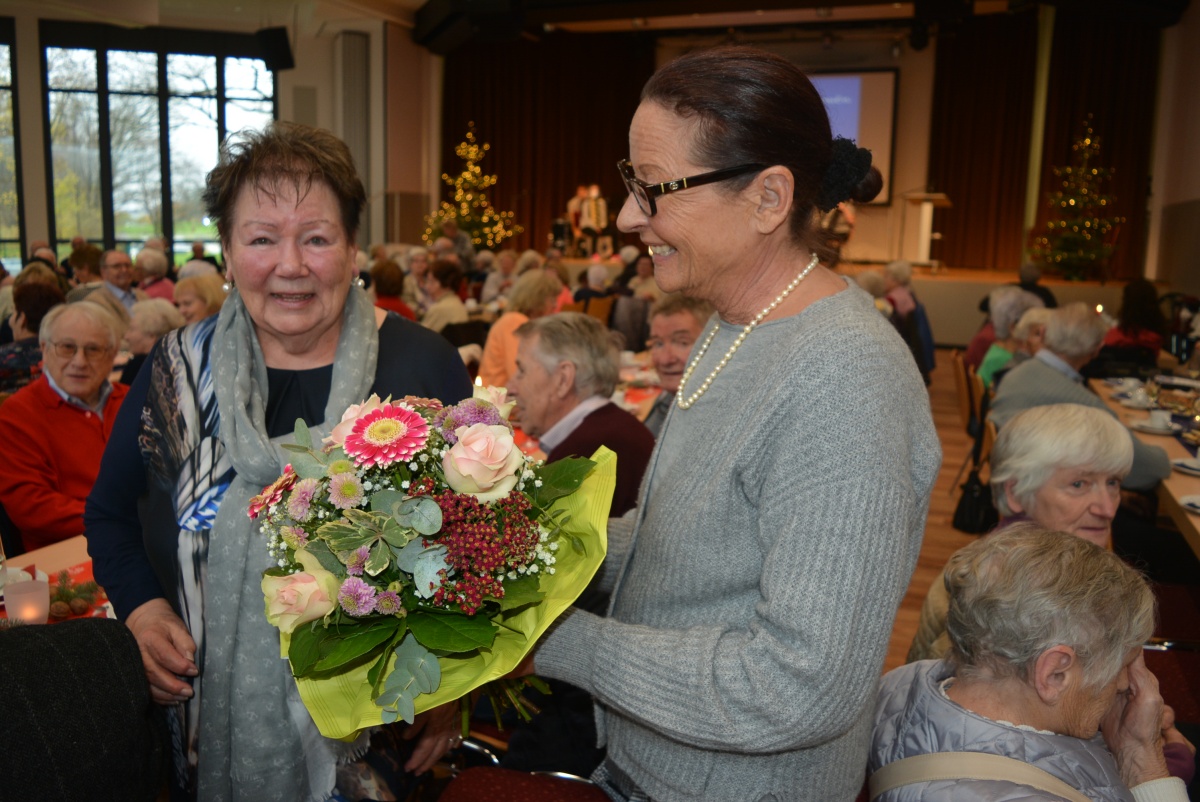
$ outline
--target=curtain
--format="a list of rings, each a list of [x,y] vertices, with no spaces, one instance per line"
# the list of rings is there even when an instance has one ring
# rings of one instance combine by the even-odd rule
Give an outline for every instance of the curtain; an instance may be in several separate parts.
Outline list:
[[[1113,177],[1100,189],[1116,198],[1112,215],[1124,217],[1106,273],[1109,278],[1134,278],[1143,275],[1147,231],[1146,216],[1161,30],[1130,12],[1059,8],[1056,14],[1045,131],[1041,197],[1056,183],[1052,167],[1071,164],[1071,146],[1088,114],[1101,146],[1096,166],[1116,168]],[[1042,205],[1035,230],[1044,231],[1048,210]]]
[[[545,35],[540,42],[473,43],[446,57],[444,86],[442,171],[452,177],[461,172],[464,163],[453,153],[473,120],[478,141],[492,146],[479,166],[484,174],[497,176],[497,183],[486,191],[495,209],[515,212],[515,219],[526,231],[501,247],[546,249],[555,219],[566,216],[566,205],[577,185],[597,183],[608,200],[610,222],[614,221],[626,194],[615,163],[628,155],[628,126],[638,104],[641,88],[654,70],[654,39],[636,34],[575,34],[556,32]],[[614,249],[624,241],[620,235],[614,237]]]
[[[1017,270],[1023,258],[1023,229],[1037,44],[1037,13],[1028,12],[1016,14],[993,14],[968,18],[953,36],[942,36],[937,39],[929,166],[929,189],[947,194],[954,207],[935,211],[935,228],[944,238],[933,245],[932,256],[954,267],[996,270]]]

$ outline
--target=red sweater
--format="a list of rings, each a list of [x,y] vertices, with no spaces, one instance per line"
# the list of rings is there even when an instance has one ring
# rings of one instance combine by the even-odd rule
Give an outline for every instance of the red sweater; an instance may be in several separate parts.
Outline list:
[[[82,533],[84,504],[98,473],[102,455],[120,406],[128,390],[125,384],[115,384],[105,406],[103,420],[93,413],[62,401],[43,376],[13,395],[0,406],[0,502],[21,534],[26,550],[32,550]]]

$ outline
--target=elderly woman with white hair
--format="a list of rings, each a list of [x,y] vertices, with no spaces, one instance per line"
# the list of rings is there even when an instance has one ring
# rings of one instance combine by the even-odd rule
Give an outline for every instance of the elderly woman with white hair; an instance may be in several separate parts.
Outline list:
[[[161,251],[155,248],[142,248],[134,259],[135,270],[140,272],[142,278],[139,284],[139,288],[144,291],[149,298],[165,299],[169,304],[174,302],[174,293],[175,283],[167,277],[168,267],[168,260],[166,255]]]
[[[164,334],[187,324],[182,313],[169,301],[162,298],[153,298],[135,303],[130,313],[130,325],[126,331],[124,341],[130,357],[121,368],[120,382],[131,384],[154,345]]]
[[[897,316],[902,318],[906,317],[914,311],[917,302],[911,290],[912,266],[908,261],[899,260],[887,264],[884,269],[884,277],[886,292],[885,297],[894,309]]]
[[[946,660],[911,663],[885,675],[878,692],[868,768],[873,799],[891,802],[958,800],[1100,800],[1104,802],[1181,802],[1187,798],[1182,780],[1170,776],[1163,750],[1164,741],[1186,743],[1165,717],[1156,679],[1141,659],[1141,645],[1154,629],[1155,599],[1145,579],[1112,553],[1073,535],[1025,522],[968,545],[951,558],[944,576],[950,600],[948,623],[951,647]]]
[[[424,286],[425,277],[432,262],[429,249],[423,246],[415,246],[410,248],[401,256],[400,263],[405,273],[403,293],[401,297],[404,303],[416,313],[418,317],[432,304],[432,300],[425,291]]]
[[[1033,357],[1013,368],[999,385],[991,404],[990,417],[1002,430],[1013,417],[1024,410],[1043,405],[1069,403],[1092,407],[1112,416],[1102,400],[1083,386],[1083,377],[1080,371],[1099,351],[1108,326],[1100,315],[1083,303],[1073,303],[1050,311],[1045,327],[1042,346]],[[1171,473],[1170,461],[1162,448],[1133,439],[1134,458],[1132,466],[1122,485],[1128,489],[1149,490]]]
[[[1000,432],[991,455],[991,486],[993,499],[1002,518],[999,527],[1028,519],[1048,528],[1073,534],[1108,549],[1111,545],[1111,525],[1120,501],[1120,485],[1133,464],[1133,441],[1123,426],[1107,412],[1075,404],[1058,404],[1032,408],[1015,416]],[[946,630],[948,599],[943,575],[934,580],[923,605],[916,634],[908,655],[909,662],[943,656],[949,645]]]
[[[1014,286],[1001,286],[992,291],[989,296],[989,305],[996,338],[986,353],[977,373],[988,387],[993,387],[995,374],[1009,364],[1023,343],[1012,330],[1027,310],[1045,305],[1040,297]]]

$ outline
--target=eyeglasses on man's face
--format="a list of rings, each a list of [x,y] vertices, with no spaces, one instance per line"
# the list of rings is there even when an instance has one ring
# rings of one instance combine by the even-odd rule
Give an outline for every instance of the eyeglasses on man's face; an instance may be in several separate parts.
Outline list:
[[[721,181],[764,169],[764,165],[750,164],[727,168],[659,183],[653,183],[642,181],[635,176],[632,164],[627,158],[616,163],[628,191],[644,214],[651,217],[657,213],[656,198],[674,192]]]
[[[59,358],[69,361],[75,357],[81,349],[87,362],[97,361],[107,356],[111,351],[111,347],[89,344],[80,347],[77,343],[69,341],[49,342],[47,344]]]

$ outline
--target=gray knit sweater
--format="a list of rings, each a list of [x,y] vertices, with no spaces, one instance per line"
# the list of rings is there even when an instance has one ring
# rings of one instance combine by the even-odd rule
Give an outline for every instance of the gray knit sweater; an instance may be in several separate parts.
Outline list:
[[[605,566],[616,584],[610,617],[602,618],[572,609],[535,655],[537,672],[590,690],[600,705],[600,739],[607,739],[609,758],[656,800],[852,800],[863,783],[872,706],[895,613],[919,553],[930,492],[941,456],[924,387],[907,348],[863,292],[852,286],[794,316],[759,326],[692,409],[671,411],[645,478],[639,509],[610,523],[611,552]],[[693,390],[727,349],[741,327],[724,325],[687,389]]]

